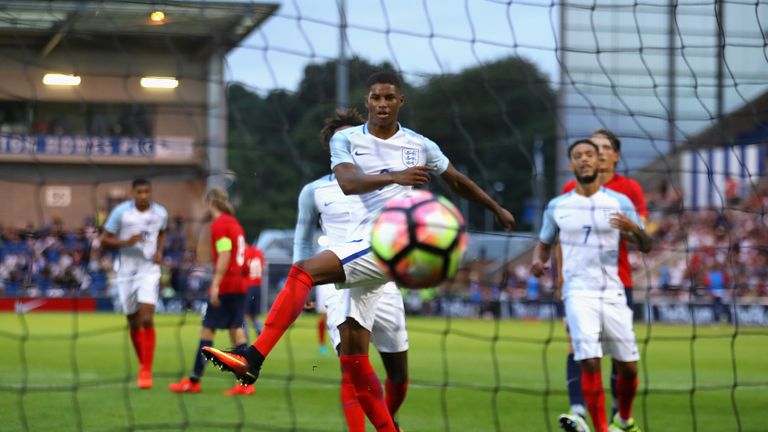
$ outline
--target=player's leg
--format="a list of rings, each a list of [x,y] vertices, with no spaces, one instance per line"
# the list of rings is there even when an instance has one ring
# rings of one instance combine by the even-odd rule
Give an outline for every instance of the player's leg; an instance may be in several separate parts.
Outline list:
[[[565,300],[567,322],[570,330],[574,352],[574,359],[579,362],[581,369],[582,392],[586,406],[592,420],[594,430],[598,432],[606,432],[609,428],[605,408],[605,395],[603,387],[600,361],[603,355],[601,341],[601,301],[597,299],[574,297],[570,297]]]
[[[227,309],[228,322],[226,323],[229,331],[229,335],[231,346],[234,346],[237,352],[243,352],[248,346],[244,328],[247,324],[243,322],[244,316],[244,312],[247,301],[247,294],[229,294],[224,296],[225,304],[223,301],[221,306]],[[253,384],[241,385],[237,382],[233,387],[223,394],[230,396],[235,395],[253,395],[255,391]]]
[[[134,275],[127,262],[121,262],[117,271],[115,283],[120,303],[127,320],[130,338],[139,364],[141,364],[141,352],[143,344],[143,338],[144,334],[138,310],[137,290],[137,286],[133,283]]]
[[[635,421],[632,415],[632,406],[636,394],[638,383],[637,362],[627,362],[615,361],[615,365],[617,369],[616,392],[617,404],[617,412],[613,417],[612,425],[612,430],[616,430],[637,432],[640,430]]]
[[[300,261],[291,266],[285,284],[272,305],[264,323],[264,329],[256,341],[243,352],[227,352],[211,348],[204,349],[203,354],[222,369],[233,372],[240,381],[246,384],[253,383],[257,379],[262,363],[288,328],[298,317],[303,309],[311,287],[316,284],[343,282],[346,277],[340,256],[353,259],[368,251],[367,245],[347,245],[347,249],[357,247],[357,252],[351,251],[351,255],[339,255],[329,250],[325,251],[306,260]]]
[[[257,337],[261,333],[262,327],[259,317],[261,305],[261,294],[259,286],[251,286],[248,290],[247,298],[246,302],[244,332],[246,340],[249,340],[249,326],[252,325]]]
[[[140,358],[139,385],[140,388],[148,389],[152,387],[152,371],[156,342],[156,333],[154,325],[154,320],[155,304],[139,303],[136,315],[136,319],[141,327],[140,331],[142,335],[140,340],[141,346]]]
[[[349,376],[349,373],[345,371],[340,362],[341,377],[340,386],[340,399],[342,408],[349,432],[365,432],[365,423],[366,415],[361,406],[357,398],[355,388]],[[341,340],[339,330],[335,323],[345,321],[344,313],[339,306],[338,296],[342,293],[334,288],[326,300],[328,318],[326,320],[328,336],[336,352],[337,356],[341,357]]]
[[[380,382],[370,362],[368,354],[368,348],[370,340],[370,332],[353,318],[347,318],[345,322],[339,326],[341,341],[341,354],[340,359],[343,373],[347,373],[355,389],[358,400],[366,415],[377,431],[396,431],[392,418],[388,410],[383,397],[383,390]]]
[[[381,359],[385,368],[387,377],[385,383],[385,400],[390,414],[394,419],[406,396],[409,382],[408,371],[408,350],[399,352],[380,352]]]
[[[340,349],[341,353],[340,359],[343,371],[349,374],[350,380],[354,386],[358,400],[366,415],[377,430],[386,431],[396,431],[394,423],[385,402],[381,383],[371,364],[368,353],[372,330],[380,298],[383,291],[380,280],[377,285],[370,288],[357,287],[341,290],[338,296],[338,307],[345,313],[335,316],[340,334],[341,345]],[[354,279],[356,273],[372,267],[378,268],[371,254],[354,261],[355,265],[347,269],[350,277]]]
[[[611,391],[612,396],[611,411],[611,419],[616,415],[618,408],[617,402],[618,400],[616,388],[617,382],[617,370],[616,359],[612,357],[612,365],[610,381]],[[633,295],[633,291],[631,287],[625,287],[624,289],[627,307],[628,306],[632,312],[634,309]]]
[[[333,252],[325,251],[306,260],[300,261],[293,265],[289,271],[285,285],[276,298],[265,319],[263,332],[252,346],[253,350],[247,349],[247,360],[260,364],[271,351],[288,328],[298,317],[302,311],[311,287],[316,284],[344,282],[344,273],[340,259]]]
[[[156,342],[156,333],[154,325],[154,313],[159,294],[159,288],[161,272],[160,266],[156,264],[144,265],[138,272],[134,280],[137,305],[137,319],[143,333],[141,340],[140,368],[138,380],[138,384],[140,388],[148,389],[152,387],[152,371]]]
[[[591,418],[595,432],[608,432],[608,422],[605,409],[605,395],[602,382],[601,365],[601,357],[594,357],[581,360],[580,364],[582,372],[582,389],[586,404]]]
[[[605,304],[604,321],[606,347],[614,359],[617,370],[616,389],[617,414],[613,416],[611,430],[638,432],[639,428],[632,416],[632,406],[637,389],[638,381],[638,371],[637,362],[639,358],[639,353],[637,348],[632,319],[632,311],[624,303]]]
[[[205,364],[205,358],[200,354],[200,350],[206,346],[211,346],[215,335],[215,329],[203,325],[200,332],[198,344],[198,350],[194,351],[193,366],[191,374],[177,382],[171,383],[168,386],[169,390],[178,393],[198,393],[202,390],[200,381],[204,372]]]
[[[398,288],[393,282],[389,282],[384,287],[380,298],[372,331],[371,341],[380,353],[387,375],[385,386],[385,398],[389,412],[394,418],[406,397],[409,379],[408,374],[408,338],[405,317],[405,311],[402,296]]]
[[[581,376],[581,369],[579,364],[574,357],[574,351],[569,328],[566,321],[565,326],[568,342],[568,351],[566,361],[566,369],[567,387],[570,411],[560,415],[559,422],[564,430],[569,431],[579,431],[587,428],[586,423],[587,413],[582,389]]]
[[[200,382],[204,372],[205,366],[205,357],[201,355],[204,348],[212,346],[216,329],[221,328],[226,328],[227,317],[220,304],[217,308],[208,301],[204,313],[198,343],[198,349],[194,351],[193,364],[193,369],[190,375],[178,382],[169,384],[169,389],[174,392],[193,393],[198,393],[202,390]],[[220,295],[220,302],[227,297],[224,295]]]

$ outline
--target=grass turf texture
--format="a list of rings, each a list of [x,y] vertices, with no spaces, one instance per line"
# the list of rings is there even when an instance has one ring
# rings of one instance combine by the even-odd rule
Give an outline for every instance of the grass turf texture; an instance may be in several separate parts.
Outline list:
[[[338,362],[334,356],[319,356],[313,316],[303,316],[266,361],[255,396],[234,398],[221,395],[234,381],[208,365],[201,394],[179,395],[167,391],[167,384],[189,373],[200,324],[198,315],[159,315],[154,389],[145,392],[135,387],[136,362],[122,316],[114,314],[0,314],[0,430],[64,431],[77,430],[235,430],[240,426],[248,430],[345,430],[338,399]],[[510,430],[533,431],[557,430],[556,417],[567,408],[564,377],[566,345],[561,321],[540,322],[427,319],[413,317],[409,318],[411,386],[398,418],[407,432],[445,430]],[[682,431],[765,430],[765,408],[768,404],[768,328],[742,328],[733,340],[734,327],[699,327],[692,346],[693,327],[637,324],[636,329],[643,359],[635,416],[645,431]],[[218,333],[215,347],[229,346],[227,332]],[[385,375],[374,350],[371,356],[382,380]],[[642,344],[650,333],[650,343]]]

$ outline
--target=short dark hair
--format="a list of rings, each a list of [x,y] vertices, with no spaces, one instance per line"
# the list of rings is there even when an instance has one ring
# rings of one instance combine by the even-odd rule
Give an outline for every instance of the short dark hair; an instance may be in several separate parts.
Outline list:
[[[606,128],[601,128],[594,131],[591,136],[600,135],[608,139],[612,147],[615,152],[620,153],[621,151],[621,141],[617,135],[610,130]]]
[[[396,87],[398,91],[402,89],[402,82],[398,75],[394,72],[385,70],[374,73],[370,75],[366,82],[366,86],[369,90],[374,84],[390,84]]]
[[[357,126],[363,124],[365,121],[362,115],[354,107],[346,110],[337,110],[334,117],[330,117],[325,119],[323,127],[320,132],[320,137],[323,144],[324,148],[328,149],[331,138],[338,129],[345,126]]]
[[[132,189],[136,189],[137,187],[146,185],[151,187],[151,184],[147,179],[143,178],[138,178],[133,180],[132,185]]]
[[[590,145],[594,148],[597,153],[599,153],[599,149],[597,145],[592,141],[589,139],[579,139],[571,144],[568,148],[567,152],[569,161],[571,158],[572,150],[578,145],[582,144],[586,144]]]

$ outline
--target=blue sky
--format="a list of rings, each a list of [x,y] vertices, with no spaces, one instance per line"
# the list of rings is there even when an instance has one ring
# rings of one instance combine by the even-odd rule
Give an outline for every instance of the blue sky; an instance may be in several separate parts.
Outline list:
[[[558,9],[547,2],[533,0],[509,5],[499,0],[347,0],[348,42],[347,55],[356,55],[375,62],[390,61],[401,69],[409,81],[416,82],[423,76],[434,74],[456,72],[464,68],[510,55],[520,55],[534,62],[554,81],[557,76],[557,63],[555,57],[555,32],[559,26]],[[295,89],[300,82],[305,64],[335,59],[339,53],[338,34],[338,0],[284,0],[275,14],[227,57],[228,79],[241,82],[261,92],[276,88]]]

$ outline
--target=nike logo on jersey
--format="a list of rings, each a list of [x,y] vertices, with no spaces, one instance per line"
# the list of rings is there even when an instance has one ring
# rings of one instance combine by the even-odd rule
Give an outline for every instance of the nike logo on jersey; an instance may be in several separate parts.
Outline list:
[[[336,201],[332,201],[328,202],[325,202],[322,204],[326,207],[334,203]]]
[[[358,156],[367,155],[370,153],[362,153],[358,151],[360,150],[355,150],[354,155]]]

